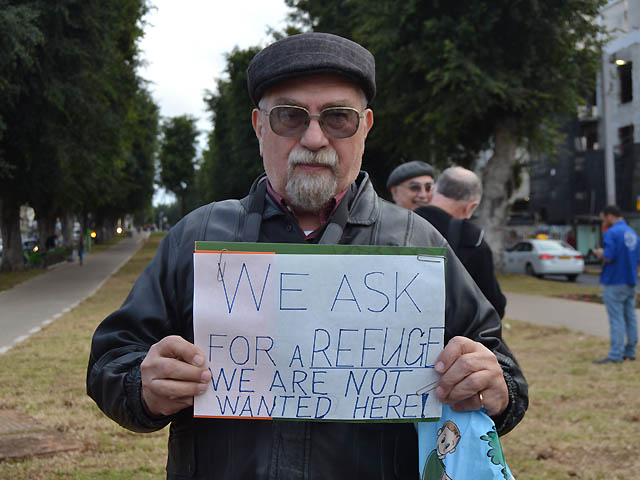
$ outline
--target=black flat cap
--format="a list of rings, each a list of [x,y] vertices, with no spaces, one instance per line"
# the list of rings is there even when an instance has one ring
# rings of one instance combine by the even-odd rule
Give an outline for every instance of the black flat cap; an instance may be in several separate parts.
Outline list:
[[[435,178],[435,171],[431,165],[422,161],[410,161],[400,165],[393,170],[389,176],[386,184],[387,189],[408,179],[426,175]]]
[[[345,76],[353,80],[361,87],[369,102],[374,98],[376,92],[375,77],[375,61],[373,55],[361,45],[342,37],[326,33],[313,32],[290,36],[271,44],[255,55],[248,67],[248,88],[251,99],[257,105],[267,88],[279,82],[304,75],[330,73]]]

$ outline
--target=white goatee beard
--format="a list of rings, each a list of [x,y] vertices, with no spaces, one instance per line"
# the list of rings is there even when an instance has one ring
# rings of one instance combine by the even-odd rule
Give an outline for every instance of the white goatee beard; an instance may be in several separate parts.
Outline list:
[[[317,213],[336,195],[337,183],[337,170],[339,159],[335,150],[329,147],[317,152],[313,152],[301,147],[297,147],[290,152],[287,169],[288,177],[285,189],[291,204],[294,209],[306,212]],[[294,167],[305,164],[318,165],[325,165],[330,168],[313,174],[305,174]]]

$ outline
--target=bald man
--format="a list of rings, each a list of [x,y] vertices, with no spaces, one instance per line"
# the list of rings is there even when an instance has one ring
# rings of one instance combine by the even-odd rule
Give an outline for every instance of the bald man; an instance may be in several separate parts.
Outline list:
[[[429,221],[447,240],[480,289],[502,318],[505,312],[506,298],[502,293],[494,273],[494,269],[491,249],[483,238],[484,232],[469,220],[482,198],[482,183],[478,176],[470,170],[460,167],[450,167],[443,172],[436,182],[430,205],[417,208],[415,212]]]

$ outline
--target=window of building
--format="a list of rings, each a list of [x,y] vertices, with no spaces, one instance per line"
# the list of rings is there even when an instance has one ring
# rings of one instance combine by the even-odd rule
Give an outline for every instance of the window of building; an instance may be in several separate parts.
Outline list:
[[[619,144],[623,147],[630,145],[634,143],[634,125],[628,125],[623,127],[619,128],[618,132],[619,138]]]
[[[583,151],[590,151],[599,149],[598,140],[598,127],[597,123],[593,122],[583,122],[580,126],[580,137],[584,137],[580,139],[580,146],[583,147]]]
[[[632,62],[628,62],[623,65],[618,66],[617,69],[620,87],[620,99],[621,103],[627,103],[633,101],[632,76]]]
[[[618,146],[619,154],[625,156],[634,143],[634,125],[628,125],[618,129],[619,142]]]

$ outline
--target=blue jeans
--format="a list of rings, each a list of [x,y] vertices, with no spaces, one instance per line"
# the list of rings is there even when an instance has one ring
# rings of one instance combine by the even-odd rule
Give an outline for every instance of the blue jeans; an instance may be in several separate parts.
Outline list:
[[[635,300],[636,292],[635,285],[623,285],[604,285],[603,294],[603,300],[608,312],[610,327],[610,351],[608,357],[617,361],[621,361],[625,357],[635,358],[635,352],[638,339],[637,324],[637,319],[635,309]]]

